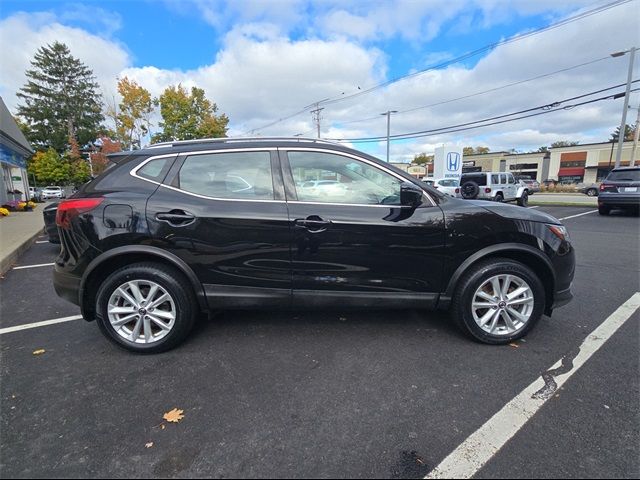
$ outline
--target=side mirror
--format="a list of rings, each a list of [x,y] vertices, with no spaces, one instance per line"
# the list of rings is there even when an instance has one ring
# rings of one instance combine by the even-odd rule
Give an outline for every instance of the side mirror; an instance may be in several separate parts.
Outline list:
[[[423,191],[417,186],[409,182],[405,182],[401,184],[400,191],[400,202],[402,206],[410,206],[415,208],[422,204],[423,200]]]

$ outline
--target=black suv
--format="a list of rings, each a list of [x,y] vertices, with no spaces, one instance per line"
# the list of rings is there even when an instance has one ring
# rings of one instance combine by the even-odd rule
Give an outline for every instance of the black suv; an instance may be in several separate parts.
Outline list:
[[[477,340],[492,344],[505,344],[525,335],[541,317],[572,299],[570,288],[574,272],[574,251],[564,227],[553,217],[537,211],[484,201],[462,201],[443,195],[400,170],[365,153],[321,140],[281,138],[226,139],[160,143],[145,149],[111,155],[112,167],[59,205],[56,220],[63,247],[55,263],[54,282],[58,295],[80,306],[85,320],[96,320],[104,334],[119,345],[136,352],[160,352],[177,345],[186,337],[199,315],[216,309],[353,307],[450,309],[455,323]]]

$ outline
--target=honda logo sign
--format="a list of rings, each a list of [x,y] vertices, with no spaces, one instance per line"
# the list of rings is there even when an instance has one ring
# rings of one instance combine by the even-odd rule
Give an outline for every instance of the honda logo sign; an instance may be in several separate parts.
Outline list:
[[[463,161],[462,148],[452,146],[450,147],[444,146],[437,148],[436,147],[434,161],[434,178],[439,179],[447,178],[458,179],[461,177]]]

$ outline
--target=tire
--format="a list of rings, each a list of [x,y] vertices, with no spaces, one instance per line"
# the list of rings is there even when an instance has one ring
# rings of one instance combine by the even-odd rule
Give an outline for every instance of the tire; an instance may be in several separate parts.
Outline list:
[[[525,191],[520,198],[517,199],[517,204],[522,207],[527,207],[528,205],[528,198],[529,194]]]
[[[504,201],[504,197],[502,193],[497,193],[494,198],[494,201],[501,203]]]
[[[479,186],[476,182],[472,181],[468,181],[462,184],[460,188],[461,194],[464,199],[476,199],[480,192]]]
[[[588,189],[586,193],[588,197],[589,196],[592,197],[597,196],[598,192],[598,190],[593,188],[589,189]]]
[[[110,340],[119,346],[132,352],[147,354],[164,352],[177,346],[188,336],[196,320],[197,310],[197,301],[187,278],[177,269],[159,263],[146,262],[132,264],[119,269],[109,275],[98,289],[96,311],[96,320],[103,334]],[[137,300],[129,287],[133,284],[137,285],[139,291],[144,297],[150,294],[158,301],[167,293],[169,299],[150,308],[148,303],[133,306],[118,289],[122,286],[129,299]],[[128,318],[133,315],[137,315],[119,328],[113,326],[112,322]],[[130,311],[113,313],[113,307]],[[149,312],[137,310],[141,306],[149,308]],[[134,334],[138,333],[136,342],[132,341]],[[158,287],[152,294],[153,284]],[[112,307],[111,318],[108,310]],[[160,328],[161,323],[167,328]],[[174,320],[168,320],[172,315]]]
[[[611,208],[612,207],[604,206],[600,206],[599,204],[598,209],[598,211],[600,215],[606,216],[610,214]]]
[[[486,344],[499,345],[508,344],[523,337],[535,326],[542,316],[545,305],[545,292],[542,282],[530,268],[518,262],[504,258],[493,258],[474,265],[461,279],[456,288],[452,303],[451,314],[456,325],[465,333],[475,340]],[[481,287],[494,291],[490,279],[499,276],[508,282],[509,294],[526,285],[529,290],[520,296],[514,297],[512,301],[518,300],[523,301],[532,298],[527,304],[507,306],[502,306],[499,300],[491,300],[496,303],[496,308],[476,308],[474,314],[473,301]],[[484,326],[491,330],[496,313],[498,317],[493,334],[479,325],[476,318],[480,321],[488,315],[490,321]],[[514,329],[510,329],[503,317],[503,312],[511,318]],[[526,321],[520,321],[513,313],[513,309],[523,317],[527,317]],[[505,283],[499,281],[498,286],[503,287]],[[520,287],[518,282],[523,282]],[[494,297],[485,291],[489,296]]]

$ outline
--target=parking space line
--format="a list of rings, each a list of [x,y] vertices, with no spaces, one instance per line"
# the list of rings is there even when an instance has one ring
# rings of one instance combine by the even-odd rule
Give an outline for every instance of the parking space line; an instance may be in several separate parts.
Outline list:
[[[538,206],[532,206],[527,208],[531,209],[536,209],[540,207]]]
[[[48,243],[50,243],[46,240],[42,241],[38,241],[34,242],[37,244]]]
[[[23,266],[19,266],[13,267],[13,270],[17,270],[24,269],[42,267],[48,266],[52,266],[55,264],[53,263],[47,263],[45,264],[40,264]]]
[[[591,211],[585,212],[578,214],[561,218],[558,220],[564,220],[578,217],[598,212],[598,210],[593,210]]]
[[[640,306],[640,292],[636,292],[585,339],[575,357],[571,358],[567,356],[559,361],[539,379],[533,382],[462,443],[425,477],[426,479],[447,478],[471,478],[515,435],[574,373],[579,370],[634,313]]]
[[[0,335],[30,329],[51,325],[73,321],[81,319],[83,317],[80,315],[73,316],[65,317],[49,320],[27,324],[4,328],[0,329]]]

